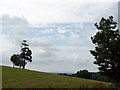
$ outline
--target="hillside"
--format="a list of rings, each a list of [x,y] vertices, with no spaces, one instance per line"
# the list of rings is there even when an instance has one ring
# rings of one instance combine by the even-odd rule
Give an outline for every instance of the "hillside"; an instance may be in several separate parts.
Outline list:
[[[92,80],[84,79],[72,77],[60,75],[47,73],[34,71],[29,70],[25,70],[21,69],[8,67],[4,66],[2,66],[2,84],[3,88],[89,88],[106,87],[110,87],[110,85],[112,84],[103,82]]]

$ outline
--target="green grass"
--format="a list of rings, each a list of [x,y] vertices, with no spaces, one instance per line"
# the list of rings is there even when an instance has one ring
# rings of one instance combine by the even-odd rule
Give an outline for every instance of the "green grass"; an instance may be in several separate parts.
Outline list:
[[[2,66],[2,84],[3,88],[109,88],[111,85],[111,83],[107,83],[93,80],[77,78],[76,77],[72,77],[60,75],[47,73],[34,71],[21,69],[8,67],[4,66]]]

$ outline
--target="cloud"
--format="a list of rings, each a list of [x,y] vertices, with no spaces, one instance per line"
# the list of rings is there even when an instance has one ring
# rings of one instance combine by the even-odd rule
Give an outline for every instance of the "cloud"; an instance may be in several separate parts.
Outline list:
[[[58,28],[57,32],[60,33],[65,33],[69,31],[67,30],[65,30],[61,28]]]
[[[57,46],[52,44],[49,43],[51,42],[47,42],[39,38],[29,38],[28,40],[31,50],[32,48],[33,54],[33,61],[32,63],[27,65],[27,68],[40,71],[53,72],[75,72],[77,70],[81,69],[85,69],[85,68],[90,70],[91,71],[97,70],[97,68],[94,64],[93,66],[93,56],[92,58],[89,52],[89,51],[91,48],[91,46],[87,45],[75,46],[74,45],[70,46],[66,45],[68,46],[61,45]],[[51,40],[52,39],[46,38],[47,39]],[[71,45],[70,43],[69,45]]]
[[[1,19],[2,17],[2,30],[3,34],[6,33],[10,33],[6,35],[11,36],[9,37],[17,43],[21,42],[21,41],[27,37],[28,23],[28,22],[25,18],[21,18],[16,16],[2,15]]]
[[[8,65],[10,65],[10,56],[15,53],[19,53],[17,54],[21,53],[19,51],[22,40],[27,38],[27,33],[28,23],[26,19],[15,16],[12,16],[12,17],[8,15],[2,15],[2,17],[1,16],[0,18],[2,18],[2,23],[0,26],[2,26],[2,30],[1,37],[0,37],[2,41],[0,43],[2,46],[2,48],[0,52],[3,52],[1,53],[2,59],[2,63]]]
[[[84,1],[82,2],[78,0],[69,0],[71,1],[66,0],[62,1],[58,0],[49,0],[51,1],[45,0],[46,1],[38,0],[33,0],[35,1],[27,0],[21,0],[18,4],[18,1],[14,0],[10,2],[7,0],[4,1],[2,0],[0,4],[0,8],[3,8],[0,11],[3,14],[8,14],[18,16],[24,16],[30,23],[35,24],[53,23],[60,22],[85,22],[87,21],[92,22],[99,19],[99,17],[111,15],[116,13],[118,7],[117,6],[117,2],[112,2],[111,0],[107,0],[110,2],[84,2]],[[117,16],[115,15],[114,15],[115,17]],[[101,9],[102,8],[104,9]]]
[[[97,68],[94,64],[93,66],[93,58],[90,57],[92,56],[87,56],[86,58],[86,52],[83,54],[80,53],[84,51],[84,48],[82,51],[82,48],[73,46],[73,47],[68,46],[64,47],[65,46],[57,47],[56,45],[57,50],[51,50],[47,52],[43,52],[44,54],[45,56],[41,56],[44,55],[40,53],[37,53],[34,55],[33,64],[31,64],[27,65],[28,68],[33,67],[30,69],[34,69],[39,71],[54,72],[74,72],[81,69],[87,69],[91,71],[97,70]],[[38,48],[38,47],[36,48],[37,50]],[[35,49],[33,50],[37,51]],[[40,52],[40,49],[39,50]]]
[[[0,36],[1,37],[3,42],[0,42],[0,44],[3,44],[3,48],[0,52],[2,52],[3,56],[2,60],[4,65],[8,65],[11,66],[10,59],[9,61],[10,57],[13,53],[20,53],[20,46],[23,39],[27,39],[28,43],[30,46],[30,48],[33,52],[33,61],[31,64],[27,63],[27,69],[32,69],[40,71],[55,72],[74,72],[81,69],[87,69],[91,71],[97,71],[97,68],[93,63],[94,58],[90,55],[89,50],[93,49],[94,47],[91,42],[90,37],[94,35],[95,34],[97,30],[95,28],[93,24],[101,19],[101,17],[107,17],[112,14],[115,18],[116,20],[118,19],[117,14],[117,2],[100,2],[102,3],[94,2],[82,2],[79,0],[66,0],[62,1],[60,0],[54,1],[56,0],[50,0],[48,3],[48,0],[21,0],[18,4],[17,0],[10,1],[10,2],[6,0],[1,0],[0,3],[0,8],[4,8],[0,10],[1,14],[0,19],[2,19],[2,21],[0,27],[3,26],[3,30],[1,35]]]
[[[10,16],[8,14],[2,15],[1,19],[2,17],[2,25],[5,26],[12,26],[10,27],[17,26],[21,26],[22,27],[28,25],[28,23],[26,19],[25,18],[21,18],[16,16]]]

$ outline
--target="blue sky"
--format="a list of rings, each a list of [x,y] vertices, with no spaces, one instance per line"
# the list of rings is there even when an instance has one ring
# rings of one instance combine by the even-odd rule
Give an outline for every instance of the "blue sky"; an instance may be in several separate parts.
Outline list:
[[[0,26],[1,28],[2,26],[2,32],[0,35],[2,42],[2,48],[0,52],[2,52],[2,60],[1,64],[3,65],[12,66],[12,64],[10,61],[10,56],[15,53],[20,53],[20,45],[23,39],[27,40],[30,47],[33,52],[33,62],[26,65],[27,70],[28,69],[46,72],[75,72],[79,70],[86,69],[90,71],[98,71],[97,66],[93,64],[94,59],[92,55],[91,55],[89,51],[94,48],[94,46],[91,41],[90,37],[94,35],[97,31],[97,30],[94,25],[94,23],[99,22],[99,20],[103,17],[107,18],[108,16],[113,15],[115,18],[116,22],[118,18],[117,5],[118,5],[117,0],[113,2],[110,0],[105,1],[107,2],[103,2],[99,1],[97,2],[91,1],[93,2],[74,0],[63,0],[65,1],[57,0],[59,1],[53,0],[21,0],[18,4],[18,1],[16,0],[11,1],[7,0],[0,0],[0,8],[4,8],[0,10],[1,13],[0,18],[1,20],[2,18],[2,22]]]

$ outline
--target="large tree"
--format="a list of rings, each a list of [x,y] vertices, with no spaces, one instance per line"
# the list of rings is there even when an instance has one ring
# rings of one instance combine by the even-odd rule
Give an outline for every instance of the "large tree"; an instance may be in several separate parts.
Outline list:
[[[32,56],[32,52],[29,48],[29,45],[28,45],[26,40],[23,40],[21,47],[21,52],[20,57],[23,61],[23,69],[25,69],[25,64],[26,66],[27,61],[32,62],[32,58],[31,54]]]
[[[94,64],[95,64],[99,66],[98,68],[100,72],[108,76],[115,81],[119,81],[120,83],[120,76],[119,78],[120,74],[120,32],[117,28],[117,30],[114,29],[117,27],[117,21],[116,23],[113,19],[113,16],[110,16],[108,19],[102,18],[99,23],[100,24],[95,23],[96,28],[99,30],[96,34],[95,36],[91,37],[91,39],[93,43],[96,47],[95,46],[95,50],[90,50],[91,54],[93,55],[96,60],[95,62],[94,60]]]

